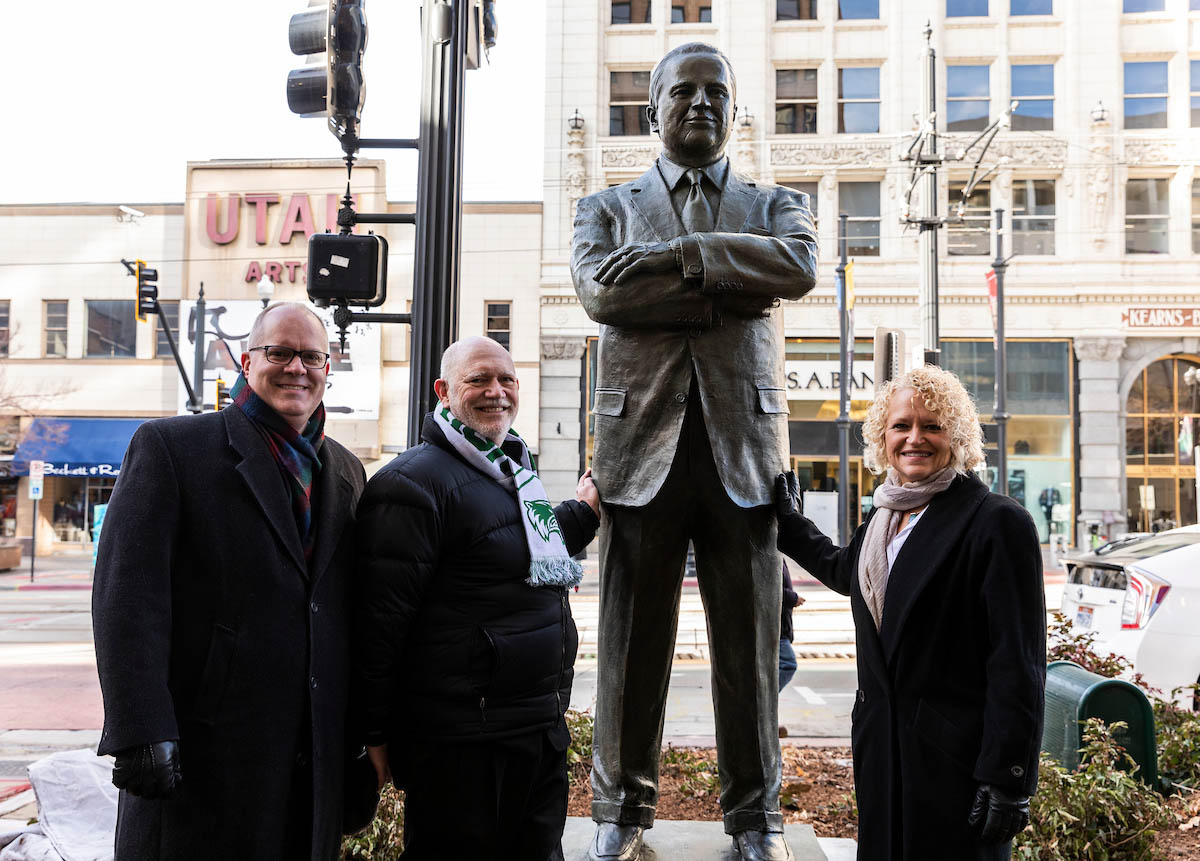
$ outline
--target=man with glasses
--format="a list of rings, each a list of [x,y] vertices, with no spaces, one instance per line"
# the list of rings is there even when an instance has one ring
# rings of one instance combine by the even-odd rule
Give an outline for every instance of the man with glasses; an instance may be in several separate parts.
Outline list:
[[[220,411],[143,423],[131,441],[109,507],[98,553],[93,596],[95,646],[106,715],[98,753],[115,756],[113,781],[120,789],[115,859],[331,859],[337,856],[341,835],[347,671],[346,582],[352,561],[353,513],[365,479],[358,458],[324,434],[328,339],[323,321],[304,305],[282,302],[265,309],[254,322],[230,406]]]

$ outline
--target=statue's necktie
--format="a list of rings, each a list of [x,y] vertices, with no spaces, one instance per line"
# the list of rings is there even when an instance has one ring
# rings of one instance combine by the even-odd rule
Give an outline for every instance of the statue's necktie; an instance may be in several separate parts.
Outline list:
[[[702,189],[703,172],[698,168],[689,168],[685,174],[691,183],[689,193],[682,207],[681,215],[684,226],[688,233],[703,232],[711,232],[714,228],[714,219],[707,199]]]

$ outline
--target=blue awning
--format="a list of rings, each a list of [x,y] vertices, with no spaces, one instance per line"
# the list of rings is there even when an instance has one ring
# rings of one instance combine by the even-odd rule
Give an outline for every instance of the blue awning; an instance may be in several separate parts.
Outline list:
[[[114,477],[118,475],[122,461],[132,435],[146,419],[74,418],[37,417],[23,435],[11,463],[10,475],[28,475],[30,460],[45,460],[45,474],[53,476]]]

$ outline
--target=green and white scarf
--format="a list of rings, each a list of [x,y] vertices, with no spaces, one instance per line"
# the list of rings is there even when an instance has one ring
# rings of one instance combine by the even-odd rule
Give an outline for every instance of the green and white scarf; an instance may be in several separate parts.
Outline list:
[[[522,521],[531,559],[529,576],[525,582],[532,586],[576,586],[582,579],[582,568],[568,553],[560,526],[542,484],[535,471],[525,467],[507,455],[500,447],[461,422],[443,405],[434,410],[434,419],[452,447],[472,465],[488,476],[515,489],[523,516]],[[507,432],[511,438],[524,443],[512,429]]]

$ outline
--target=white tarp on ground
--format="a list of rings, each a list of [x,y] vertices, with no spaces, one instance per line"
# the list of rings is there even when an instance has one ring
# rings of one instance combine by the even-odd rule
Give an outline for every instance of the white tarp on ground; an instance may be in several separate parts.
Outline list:
[[[30,782],[38,803],[39,821],[17,836],[0,851],[0,861],[108,861],[113,858],[118,792],[111,782],[112,766],[110,758],[99,757],[90,749],[56,753],[28,766]]]

